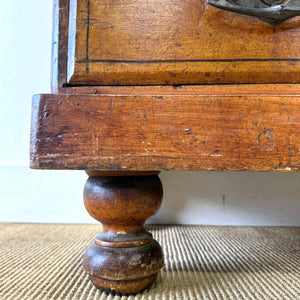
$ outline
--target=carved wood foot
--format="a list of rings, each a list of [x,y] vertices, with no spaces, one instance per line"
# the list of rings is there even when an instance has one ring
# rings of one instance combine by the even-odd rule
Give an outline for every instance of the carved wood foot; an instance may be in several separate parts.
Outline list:
[[[94,241],[87,249],[84,258],[83,266],[85,271],[90,275],[90,279],[96,287],[107,289],[126,294],[137,293],[149,286],[156,278],[159,271],[163,265],[163,254],[160,246],[143,227],[144,221],[157,212],[160,206],[163,194],[161,181],[158,176],[147,172],[145,176],[124,176],[125,174],[119,173],[118,176],[110,176],[113,174],[94,171],[88,172],[89,177],[86,183],[84,191],[84,200],[85,206],[90,215],[103,224],[103,231],[97,235]],[[130,175],[136,175],[136,173],[127,173]]]

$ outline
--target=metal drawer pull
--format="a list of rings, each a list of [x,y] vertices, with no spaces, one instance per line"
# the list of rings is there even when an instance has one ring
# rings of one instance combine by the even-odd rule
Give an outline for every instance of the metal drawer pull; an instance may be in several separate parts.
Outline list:
[[[207,0],[208,4],[209,4],[218,8],[238,13],[257,17],[262,20],[267,22],[272,25],[277,25],[281,23],[290,18],[300,15],[300,0]]]

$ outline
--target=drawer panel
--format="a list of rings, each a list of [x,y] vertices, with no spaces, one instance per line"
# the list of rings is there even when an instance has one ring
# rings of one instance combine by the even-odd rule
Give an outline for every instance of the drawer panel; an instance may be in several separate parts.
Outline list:
[[[280,25],[274,27],[256,18],[221,10],[208,5],[205,0],[105,0],[70,0],[70,11],[68,67],[68,85],[134,85],[224,83],[300,83],[300,53],[299,49],[300,39],[300,18],[296,17]]]

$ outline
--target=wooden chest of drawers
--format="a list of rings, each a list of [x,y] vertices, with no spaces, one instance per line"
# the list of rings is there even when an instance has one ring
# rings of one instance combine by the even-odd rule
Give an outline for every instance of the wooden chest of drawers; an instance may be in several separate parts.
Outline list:
[[[56,0],[54,10],[52,94],[34,96],[33,103],[31,141],[31,168],[86,170],[90,177],[85,188],[85,203],[89,213],[104,224],[104,231],[97,237],[85,256],[85,268],[95,285],[127,293],[136,292],[151,284],[162,264],[162,254],[159,246],[143,228],[143,222],[158,209],[162,196],[161,184],[157,176],[158,172],[166,170],[241,170],[264,171],[299,171],[300,164],[300,17],[294,17],[275,27],[254,17],[218,9],[209,5],[203,0],[113,0]]]

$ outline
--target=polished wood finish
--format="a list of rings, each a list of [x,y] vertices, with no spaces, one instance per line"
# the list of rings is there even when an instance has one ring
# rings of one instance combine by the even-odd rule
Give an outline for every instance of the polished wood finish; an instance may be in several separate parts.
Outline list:
[[[146,219],[155,214],[161,204],[163,191],[159,177],[157,175],[151,176],[146,176],[141,172],[139,176],[119,177],[103,177],[101,172],[93,172],[92,176],[87,181],[84,191],[84,203],[87,210],[92,217],[102,223],[103,227],[103,231],[95,238],[94,242],[90,245],[85,254],[83,263],[85,271],[89,274],[92,281],[97,287],[113,290],[123,293],[136,293],[142,290],[154,281],[158,272],[163,264],[163,257],[161,248],[157,242],[153,239],[151,234],[143,229],[143,225]]]
[[[300,165],[300,17],[294,18],[274,28],[257,19],[224,11],[208,6],[205,0],[107,0],[54,0],[54,18],[52,56],[52,95],[36,95],[33,100],[31,135],[31,167],[38,169],[85,169],[89,176],[84,192],[85,206],[91,215],[103,224],[103,230],[87,250],[84,259],[84,268],[96,286],[127,294],[139,292],[154,281],[163,263],[161,248],[143,228],[144,221],[156,212],[160,205],[162,196],[161,183],[157,175],[162,170],[194,171],[201,170],[300,171]]]
[[[68,68],[68,85],[134,85],[228,83],[300,83],[300,59],[299,42],[300,32],[300,17],[294,18],[280,25],[274,27],[256,18],[220,10],[207,4],[205,0],[175,0],[171,1],[159,0],[148,0],[129,1],[117,0],[110,1],[88,0],[71,0],[70,5],[69,47]]]
[[[42,95],[35,97],[33,104],[33,120],[31,142],[31,168],[76,169],[89,169],[125,171],[200,170],[218,170],[285,171],[296,171],[300,169],[300,95],[246,96],[114,96],[88,95]]]

